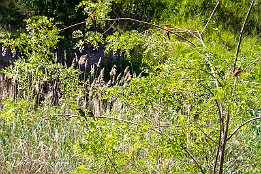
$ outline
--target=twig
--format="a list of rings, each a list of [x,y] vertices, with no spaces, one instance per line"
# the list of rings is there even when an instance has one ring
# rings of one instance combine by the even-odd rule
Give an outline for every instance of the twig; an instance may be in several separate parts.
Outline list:
[[[114,120],[120,122],[122,122],[129,123],[134,125],[141,126],[140,124],[130,121],[119,118],[112,117],[102,116],[98,116],[95,118],[102,118]],[[160,134],[161,136],[162,134],[162,132],[158,130],[151,128],[150,129]]]
[[[218,6],[219,6],[220,2],[220,0],[218,0],[215,7],[214,8],[209,18],[202,31],[200,31],[202,32],[198,34],[201,36],[202,35],[208,25],[215,13]]]
[[[203,72],[204,72],[209,75],[213,77],[214,78],[213,82],[214,80],[215,84],[217,83],[221,85],[222,86],[221,82],[220,82],[216,76],[213,74],[216,74],[212,72],[215,70],[211,69],[211,72],[209,72],[203,69],[199,69]]]
[[[54,114],[49,116],[63,116],[67,118],[81,117],[79,115],[67,114]],[[52,119],[51,118],[53,117],[46,116],[44,117],[39,117],[46,120]]]
[[[214,67],[215,68],[212,64],[210,60],[209,61],[209,56],[207,53],[205,56],[207,61],[208,61],[211,71],[211,73],[214,78],[216,86],[216,88],[219,88],[219,81],[216,75],[215,71]]]
[[[258,58],[252,62],[248,65],[242,70],[240,71],[245,71],[246,70],[250,67],[257,62],[261,60],[260,58]]]
[[[140,124],[130,121],[119,118],[112,117],[102,116],[97,116],[94,118],[103,118],[108,119],[115,120],[119,122],[123,122],[128,123],[135,125],[140,126]],[[73,117],[82,117],[78,115],[68,114],[54,114],[50,116],[64,116],[72,118]],[[162,134],[162,132],[158,130],[151,128],[150,129],[160,134],[161,136]]]
[[[199,127],[197,127],[207,138],[214,142],[217,142],[213,139],[206,133]]]
[[[203,169],[195,157],[185,148],[182,149],[192,158],[192,159],[196,164],[200,170],[202,174],[203,173],[204,174],[205,173]]]
[[[116,18],[114,19],[103,19],[106,21],[116,21],[125,20],[132,21],[145,24],[148,25],[150,25],[160,29],[165,30],[164,28],[158,25],[143,21],[137,20],[138,19],[126,18]],[[173,31],[169,30],[169,32],[183,39],[184,40],[185,40],[194,46],[196,46],[193,42],[182,36]]]
[[[80,115],[68,114],[54,114],[50,116],[65,116],[76,117]]]
[[[254,0],[252,0],[252,1],[249,8],[247,13],[243,24],[241,29],[239,38],[237,47],[236,54],[234,62],[233,71],[234,72],[236,68],[237,60],[240,49],[241,44],[244,30],[245,26],[251,10],[253,6],[254,2]]]
[[[84,22],[81,22],[71,25],[59,30],[59,32],[72,28],[76,26],[81,25],[87,23],[87,21],[82,21]]]
[[[164,28],[158,25],[143,21],[137,20],[138,19],[126,18],[116,18],[112,19],[103,19],[103,21],[116,21],[125,20],[132,21],[144,24],[153,26],[160,29],[164,30]],[[179,37],[188,42],[194,46],[196,47],[196,43],[195,45],[193,42],[182,36],[173,31],[169,30],[169,32]],[[60,31],[64,31],[64,30],[72,28],[76,26],[81,25],[88,22],[89,21],[82,21],[84,22],[77,23],[72,25],[59,30]]]
[[[107,30],[102,33],[103,35],[109,31],[115,23],[115,22],[114,20],[113,25],[112,23],[108,29],[105,29]]]
[[[248,120],[243,123],[239,126],[227,137],[226,141],[228,141],[240,128],[252,121],[259,119],[261,119],[261,116],[257,117],[255,117]]]
[[[216,153],[216,155],[214,165],[214,172],[212,173],[216,174],[216,171],[218,160],[220,148],[221,143],[220,145],[221,139],[221,130],[219,136],[218,147]]]
[[[199,40],[203,47],[205,47],[205,44],[203,39],[202,36],[199,31],[197,31],[197,35],[193,34],[193,36],[197,38]]]
[[[115,166],[115,165],[111,159],[108,153],[107,155],[110,162],[111,162],[116,173],[119,174],[119,173],[116,167]]]

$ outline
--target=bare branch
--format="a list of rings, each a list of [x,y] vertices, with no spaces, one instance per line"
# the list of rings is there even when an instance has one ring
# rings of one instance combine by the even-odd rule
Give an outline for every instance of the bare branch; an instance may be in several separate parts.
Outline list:
[[[75,117],[79,117],[79,115],[69,114],[54,114],[50,116],[62,116]]]
[[[141,126],[140,124],[130,121],[119,118],[113,117],[101,116],[97,116],[94,118],[98,119],[101,118],[114,120],[119,122],[123,122],[139,126]],[[78,117],[82,117],[82,116],[71,114],[54,114],[50,116],[64,116],[69,118]],[[151,130],[156,132],[161,135],[162,135],[162,132],[158,130],[151,128],[150,128]]]
[[[202,173],[204,174],[205,173],[202,167],[197,160],[191,153],[190,151],[189,151],[185,148],[183,148],[183,149],[192,159],[196,164],[197,165],[201,172]]]
[[[214,8],[208,20],[200,34],[200,37],[202,35],[208,25],[215,13],[218,6],[219,6],[220,2],[220,0],[218,0],[215,7]]]
[[[199,127],[197,127],[207,138],[215,143],[216,141],[213,139],[206,133]]]
[[[252,121],[259,119],[261,119],[261,116],[257,117],[255,117],[248,120],[243,123],[239,126],[227,137],[226,141],[229,141],[227,140],[231,139],[232,136],[241,128],[245,125],[251,122]]]
[[[114,23],[115,25],[115,22],[114,20],[113,24],[112,23],[108,29],[105,29],[107,30],[102,33],[103,35],[108,32],[111,28],[113,28]]]
[[[88,22],[89,21],[85,21],[81,22],[71,25],[59,30],[59,32],[72,28],[76,26],[84,24]]]
[[[218,144],[219,142],[218,147],[216,153],[216,155],[214,165],[214,171],[213,169],[214,172],[212,173],[216,174],[216,170],[218,161],[219,154],[221,142],[221,132],[220,130],[219,139]]]
[[[106,21],[116,21],[125,20],[132,21],[148,25],[152,26],[156,28],[158,28],[164,30],[165,30],[164,28],[158,25],[143,21],[141,21],[136,19],[128,18],[117,18],[113,19],[103,19]],[[184,40],[185,40],[194,46],[196,46],[193,42],[182,36],[176,32],[171,30],[169,30],[169,32],[183,39]]]
[[[123,122],[135,125],[140,126],[142,126],[140,124],[130,121],[119,118],[114,117],[100,116],[95,117],[98,119],[98,118],[102,118],[114,120],[119,122]],[[151,128],[150,127],[151,130],[156,132],[161,135],[162,135],[162,132],[158,130]]]
[[[218,88],[220,84],[216,74],[215,71],[215,67],[211,62],[209,58],[209,56],[207,53],[205,56],[205,61],[206,59],[210,67],[211,72],[210,73],[214,79],[215,81],[216,88]]]
[[[260,61],[261,59],[259,58],[257,58],[257,59],[253,61],[242,70],[243,71],[247,70],[249,68],[253,65]]]
[[[124,20],[136,22],[152,26],[159,29],[165,30],[164,28],[158,25],[143,21],[137,20],[138,19],[126,18],[115,18],[113,19],[103,19],[103,21],[117,21]],[[169,32],[177,36],[178,37],[179,37],[188,42],[194,46],[196,47],[196,44],[189,40],[183,36],[179,34],[173,30],[169,30]],[[88,20],[90,21],[87,20],[79,23],[77,23],[72,25],[59,30],[59,32],[62,31],[72,28],[76,26],[81,25],[92,21]]]
[[[55,117],[60,116],[66,118],[74,118],[78,117],[78,118],[82,116],[71,114],[53,114],[49,116],[57,116]],[[49,120],[51,118],[48,116],[44,116],[46,117],[40,117],[46,120]]]
[[[223,174],[223,168],[225,160],[225,151],[226,145],[227,139],[226,141],[227,137],[228,131],[230,119],[230,111],[228,111],[226,118],[226,124],[225,129],[221,136],[221,140],[220,155],[219,171],[218,173],[221,174]]]
[[[245,26],[251,10],[253,6],[254,2],[254,0],[252,0],[252,1],[249,8],[247,13],[243,24],[241,29],[239,38],[237,47],[236,54],[234,62],[233,71],[234,72],[236,68],[237,60],[240,49],[241,44],[244,30]]]
[[[115,162],[114,164],[110,157],[108,153],[107,156],[109,160],[113,166],[114,169],[117,174],[119,174],[119,173],[115,165]]]

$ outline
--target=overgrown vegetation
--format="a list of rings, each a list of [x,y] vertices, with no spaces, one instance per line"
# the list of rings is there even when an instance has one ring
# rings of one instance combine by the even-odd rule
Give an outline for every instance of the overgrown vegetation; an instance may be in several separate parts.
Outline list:
[[[5,47],[10,49],[18,58],[8,66],[1,69],[0,82],[0,154],[1,173],[220,173],[260,173],[260,122],[261,100],[260,77],[260,18],[258,14],[260,7],[259,1],[227,1],[155,0],[138,1],[112,0],[82,1],[75,4],[65,0],[61,1],[64,6],[49,0],[28,2],[12,0],[0,3],[2,9],[10,9],[10,13],[4,10],[4,15],[9,17],[0,28],[1,38]],[[19,31],[8,27],[8,22],[20,19],[13,16],[14,11],[23,13],[28,18],[24,20],[25,27]],[[97,62],[92,62],[92,54],[99,58]],[[66,49],[60,58],[60,49]]]

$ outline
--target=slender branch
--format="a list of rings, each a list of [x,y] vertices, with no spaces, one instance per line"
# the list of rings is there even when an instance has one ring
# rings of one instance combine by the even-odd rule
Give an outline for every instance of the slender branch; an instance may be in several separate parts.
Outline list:
[[[219,170],[219,172],[217,173],[222,174],[223,174],[223,168],[225,160],[225,151],[227,139],[228,130],[230,119],[230,111],[228,111],[226,118],[226,124],[225,129],[222,135],[221,140],[222,145],[221,143],[220,157]]]
[[[221,130],[220,132],[218,144],[218,148],[216,152],[216,156],[214,164],[214,172],[212,173],[216,174],[216,169],[218,161],[219,153],[220,149],[221,135]]]
[[[219,103],[217,99],[215,99],[215,103],[218,109],[219,115],[220,127],[219,134],[218,147],[216,152],[216,156],[214,164],[214,174],[216,173],[216,170],[219,156],[221,144],[221,138],[223,134],[224,126],[223,114],[222,111],[223,113],[223,108],[221,103]]]
[[[119,122],[123,122],[135,125],[140,126],[140,124],[130,121],[119,118],[113,117],[101,116],[97,116],[94,118],[99,119],[97,118],[102,118],[114,120]],[[68,114],[54,114],[51,116],[65,116],[70,118],[75,117],[82,117],[78,115]],[[162,132],[158,130],[151,128],[150,128],[151,130],[156,132],[161,135],[162,135]]]
[[[69,114],[54,114],[50,116],[62,116],[75,117],[79,117],[79,115]]]
[[[231,139],[232,136],[241,128],[245,125],[251,122],[252,121],[259,119],[261,119],[261,116],[257,117],[255,117],[250,119],[246,121],[240,125],[228,136],[226,140],[229,141],[227,140]]]
[[[197,165],[201,172],[202,173],[204,174],[205,173],[202,167],[197,160],[191,153],[190,151],[189,151],[185,148],[183,148],[183,149],[192,159],[196,164]]]
[[[215,68],[214,70],[215,67],[214,67],[209,59],[209,55],[207,54],[206,53],[205,57],[207,61],[209,64],[211,71],[212,76],[213,76],[215,81],[216,87],[217,89],[219,86],[219,82],[215,72]]]
[[[158,25],[143,21],[137,20],[138,19],[128,18],[117,18],[113,19],[104,19],[104,21],[118,21],[123,20],[132,21],[148,25],[152,26],[156,28],[158,28],[164,30],[165,30],[164,28]],[[171,30],[169,30],[169,32],[183,39],[184,40],[185,40],[194,46],[196,46],[193,42],[182,36]]]
[[[88,22],[89,21],[85,21],[81,22],[71,25],[59,30],[59,32],[72,28],[76,26],[84,24]]]
[[[251,67],[253,65],[261,60],[260,58],[257,58],[257,59],[253,61],[243,69],[240,71],[244,71]]]
[[[206,133],[199,127],[197,127],[208,139],[214,142],[217,142],[213,139]]]
[[[215,99],[215,102],[218,108],[219,116],[220,125],[220,129],[219,132],[220,130],[220,135],[223,135],[224,133],[224,126],[225,128],[224,123],[223,108],[222,104],[220,103]]]
[[[199,40],[203,47],[205,47],[205,44],[201,34],[198,30],[197,33],[197,35],[193,34],[193,36],[197,38]]]
[[[130,18],[116,18],[112,19],[106,18],[108,19],[104,19],[104,21],[118,21],[123,20],[132,21],[144,24],[153,26],[157,28],[165,30],[164,29],[164,28],[158,25],[150,23],[150,22],[141,21],[136,19]]]
[[[102,33],[103,35],[109,31],[115,23],[115,22],[114,20],[113,25],[112,23],[108,29],[105,29],[107,30]]]
[[[200,34],[200,37],[202,35],[208,25],[215,13],[218,6],[219,6],[220,2],[220,0],[218,0],[215,7],[214,8],[208,20]]]
[[[223,109],[221,102],[220,104],[219,102],[216,98],[214,101],[217,107],[218,111],[219,118],[220,124],[220,131],[219,129],[220,133],[220,137],[222,132],[223,134],[223,131],[222,131],[224,127],[223,120],[223,115],[222,117],[223,113],[222,115]],[[213,97],[214,95],[214,94],[210,89],[205,86],[203,86],[204,88],[205,89],[209,91],[212,95]],[[219,138],[219,142],[220,144],[220,140]]]
[[[138,19],[128,18],[115,18],[113,19],[103,19],[103,21],[117,21],[124,20],[136,22],[152,26],[156,28],[158,28],[164,30],[165,30],[164,28],[158,25],[143,21],[137,20]],[[195,45],[194,43],[183,36],[174,31],[170,30],[169,31],[169,32],[179,37],[188,42],[194,46],[196,47],[196,43]],[[59,30],[59,31],[63,31],[74,27],[80,25],[87,23],[91,20],[88,20],[78,23],[72,25]]]
[[[247,13],[243,24],[241,29],[239,38],[237,47],[236,54],[233,67],[233,72],[235,71],[237,62],[238,55],[239,53],[242,40],[244,29],[248,18],[251,10],[253,6],[254,2],[254,0],[252,0],[251,4],[250,5]]]
[[[142,126],[140,124],[130,121],[119,118],[112,117],[102,116],[98,116],[95,118],[99,119],[97,118],[102,118],[114,120],[119,122],[123,122],[128,123],[139,126]],[[161,136],[162,134],[162,132],[158,130],[151,128],[150,127],[151,130],[156,132],[160,134]]]
[[[201,71],[213,77],[215,80],[214,81],[216,85],[217,83],[221,85],[222,86],[221,82],[220,82],[216,76],[214,76],[215,72],[214,75],[212,69],[211,72],[209,72],[203,69],[200,69]]]
[[[49,116],[62,116],[66,118],[74,118],[78,117],[78,118],[82,116],[71,114],[54,114]],[[51,118],[48,116],[44,116],[46,117],[40,117],[46,120],[49,120]]]
[[[230,119],[230,116],[229,111],[226,118],[226,124],[224,132],[222,133],[221,142],[220,159],[219,170],[219,174],[222,174],[223,172],[223,168],[225,157],[225,151],[226,143],[241,127],[253,120],[257,119],[257,117],[249,120],[240,125],[239,127],[234,130],[232,134],[228,136],[228,131]],[[240,49],[241,44],[244,31],[245,26],[248,19],[249,15],[254,3],[254,0],[252,0],[252,1],[249,7],[247,14],[246,14],[244,22],[241,29],[239,38],[237,47],[236,54],[233,67],[233,73],[236,69],[237,60]],[[234,97],[234,94],[236,86],[237,78],[235,78],[234,84],[234,88],[232,89],[231,93],[232,101]],[[214,171],[215,173],[215,169],[214,167]],[[224,123],[224,120],[223,121]]]
[[[109,160],[113,166],[114,169],[117,174],[119,174],[119,173],[115,165],[111,159],[108,153],[107,156]]]

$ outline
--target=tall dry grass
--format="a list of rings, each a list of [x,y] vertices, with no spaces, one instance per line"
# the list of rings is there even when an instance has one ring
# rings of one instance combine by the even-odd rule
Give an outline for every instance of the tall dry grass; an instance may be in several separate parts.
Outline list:
[[[63,173],[69,173],[78,166],[86,162],[75,153],[74,144],[84,139],[87,130],[83,119],[79,117],[75,106],[93,112],[96,117],[104,114],[108,114],[121,108],[121,103],[117,103],[113,100],[105,100],[103,97],[109,87],[117,85],[126,85],[132,77],[128,67],[121,73],[117,73],[117,67],[114,65],[110,72],[110,79],[106,80],[104,78],[105,69],[96,64],[91,66],[90,71],[85,68],[79,78],[79,84],[75,88],[77,95],[71,103],[76,103],[70,106],[66,98],[67,95],[63,95],[63,86],[56,86],[61,81],[56,78],[56,83],[52,82],[47,84],[48,88],[43,85],[35,85],[33,82],[31,86],[26,89],[29,91],[20,91],[18,87],[21,82],[14,77],[9,77],[4,74],[0,74],[0,112],[10,113],[15,111],[15,116],[12,120],[0,117],[0,173]],[[16,103],[13,108],[6,109],[5,100],[9,100],[15,103],[21,101],[30,103],[29,108],[22,108],[23,111],[16,112]],[[75,68],[80,68],[81,61],[77,60],[78,66]],[[23,96],[24,93],[30,94],[33,96]],[[58,92],[60,95],[53,95]],[[59,102],[53,102],[54,100]]]

